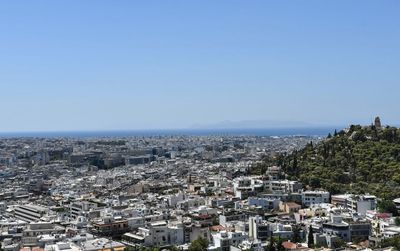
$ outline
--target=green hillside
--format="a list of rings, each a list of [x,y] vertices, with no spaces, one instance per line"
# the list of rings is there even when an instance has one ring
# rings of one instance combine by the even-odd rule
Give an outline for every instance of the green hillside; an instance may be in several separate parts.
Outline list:
[[[287,155],[281,155],[274,158],[273,162],[278,165],[282,166],[285,172],[292,178],[300,180],[304,184],[314,188],[323,188],[333,193],[355,192],[356,193],[370,193],[385,199],[392,199],[396,197],[400,197],[400,129],[393,127],[377,128],[373,125],[364,127],[357,125],[353,125],[346,129],[328,136],[325,140],[315,145],[311,143],[301,150]]]

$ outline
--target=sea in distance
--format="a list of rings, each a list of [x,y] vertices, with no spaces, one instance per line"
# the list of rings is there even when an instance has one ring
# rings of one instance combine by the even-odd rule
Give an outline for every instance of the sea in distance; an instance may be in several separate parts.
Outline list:
[[[72,138],[92,138],[133,137],[166,136],[177,136],[181,135],[192,136],[320,136],[324,137],[331,133],[333,133],[335,129],[344,128],[342,127],[302,127],[300,128],[269,128],[263,129],[259,128],[239,129],[181,129],[137,130],[120,130],[98,131],[67,131],[35,132],[0,132],[0,138],[32,137],[35,138],[61,138],[65,137]]]

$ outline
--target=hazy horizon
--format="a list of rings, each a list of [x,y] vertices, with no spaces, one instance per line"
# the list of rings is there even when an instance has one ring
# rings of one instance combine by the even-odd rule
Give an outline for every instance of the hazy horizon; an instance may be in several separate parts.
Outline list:
[[[372,124],[372,120],[359,123],[336,124],[286,124],[288,125],[280,124],[263,125],[245,126],[236,126],[243,121],[230,121],[233,125],[227,125],[228,120],[217,123],[209,124],[196,124],[185,127],[167,128],[127,128],[105,129],[84,129],[62,130],[35,130],[13,131],[0,131],[0,135],[15,134],[24,134],[47,133],[99,133],[104,132],[108,133],[117,132],[191,132],[210,132],[214,131],[219,132],[259,131],[285,131],[308,130],[311,132],[314,130],[320,130],[328,132],[333,132],[334,129],[339,130],[347,128],[351,125],[358,125],[367,126]],[[400,127],[400,124],[393,124],[382,122],[382,126],[393,126]]]
[[[267,130],[271,129],[274,130],[297,129],[322,129],[331,128],[340,130],[348,127],[351,125],[361,125],[366,126],[372,124],[375,117],[372,117],[367,120],[362,120],[339,124],[323,124],[325,123],[316,124],[299,121],[292,122],[285,124],[288,120],[280,121],[247,120],[241,121],[233,121],[229,120],[206,124],[199,123],[195,124],[184,125],[176,127],[162,127],[140,128],[96,128],[96,127],[84,129],[66,129],[22,130],[0,130],[0,134],[17,133],[32,133],[75,132],[95,132],[132,131],[173,131],[208,130]],[[393,126],[400,127],[400,124],[394,123],[389,123],[383,119],[382,124],[384,126]],[[248,124],[253,121],[260,121],[264,123],[258,124]],[[272,124],[266,124],[263,122],[267,122]]]
[[[1,111],[0,132],[128,130],[155,129],[177,129],[222,124],[226,121],[238,123],[245,121],[269,121],[273,124],[284,125],[283,121],[315,126],[370,124],[376,116],[380,116],[383,124],[400,125],[397,108],[400,89],[400,30],[399,1],[308,1],[304,2],[282,1],[145,1],[141,2],[123,1],[39,1],[7,1],[0,4],[0,69]]]
[[[0,138],[112,138],[135,137],[162,136],[265,136],[269,137],[278,136],[309,136],[326,137],[328,134],[341,129],[340,127],[321,127],[315,128],[301,127],[299,128],[234,128],[224,129],[220,128],[214,129],[209,128],[201,129],[192,129],[188,128],[182,129],[165,129],[119,130],[109,130],[73,131],[36,131],[30,132],[26,131],[22,132],[0,132]]]

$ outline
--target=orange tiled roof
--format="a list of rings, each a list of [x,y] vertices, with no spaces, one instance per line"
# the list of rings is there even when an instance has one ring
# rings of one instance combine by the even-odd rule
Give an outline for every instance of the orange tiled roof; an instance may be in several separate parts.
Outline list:
[[[297,248],[297,244],[296,244],[292,242],[291,242],[286,241],[282,243],[282,246],[286,249],[292,250]]]

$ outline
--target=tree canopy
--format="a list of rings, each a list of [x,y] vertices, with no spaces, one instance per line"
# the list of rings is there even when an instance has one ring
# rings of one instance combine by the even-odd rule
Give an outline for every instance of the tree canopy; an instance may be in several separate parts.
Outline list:
[[[208,246],[208,242],[205,238],[199,237],[191,243],[188,249],[188,251],[202,251],[206,250]]]
[[[376,195],[387,200],[391,200],[400,196],[400,129],[394,127],[378,128],[371,126],[352,125],[348,129],[337,132],[315,145],[311,143],[299,151],[295,151],[289,154],[282,154],[266,161],[276,165],[280,165],[290,178],[297,179],[310,188],[323,188],[329,191],[333,194],[351,192],[360,194],[369,193]]]

